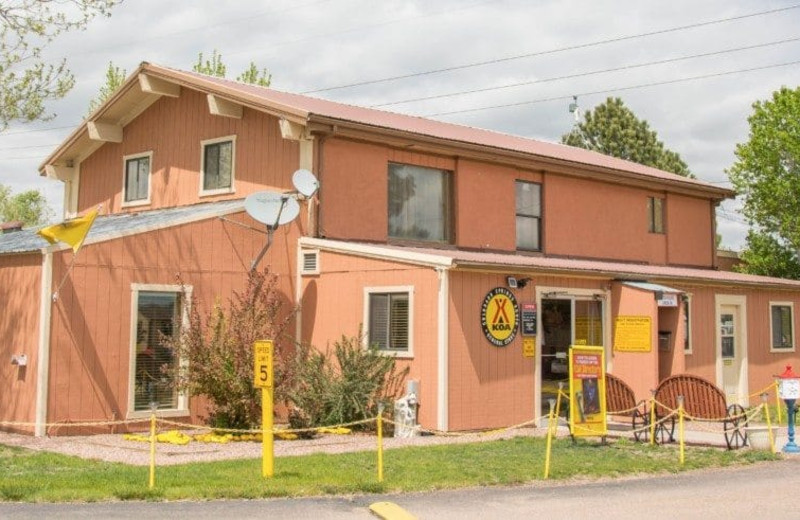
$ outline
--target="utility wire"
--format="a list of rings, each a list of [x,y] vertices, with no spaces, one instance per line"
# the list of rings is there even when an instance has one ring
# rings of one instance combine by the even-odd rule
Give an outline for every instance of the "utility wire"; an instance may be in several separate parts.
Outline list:
[[[629,65],[574,74],[540,79],[463,91],[458,91],[442,94],[401,100],[371,105],[372,108],[383,107],[459,96],[531,85],[536,84],[583,77],[594,75],[633,69],[682,61],[731,53],[800,41],[800,37],[736,48],[678,57]]]
[[[579,93],[574,95],[579,97],[625,91],[656,86],[679,83],[729,75],[763,70],[788,66],[800,64],[800,60],[795,61],[763,66],[709,74],[656,82],[647,83],[624,87],[619,87],[602,90]],[[423,117],[430,117],[443,116],[481,111],[500,108],[508,108],[559,100],[572,99],[573,95],[560,96],[498,105],[428,114]]]
[[[461,65],[390,77],[364,81],[305,91],[300,94],[307,94],[323,92],[388,82],[411,78],[424,76],[506,62],[527,58],[546,55],[587,48],[657,35],[671,33],[696,28],[782,12],[799,8],[800,4],[764,11],[702,22],[643,33],[618,37],[543,51],[534,52]]]

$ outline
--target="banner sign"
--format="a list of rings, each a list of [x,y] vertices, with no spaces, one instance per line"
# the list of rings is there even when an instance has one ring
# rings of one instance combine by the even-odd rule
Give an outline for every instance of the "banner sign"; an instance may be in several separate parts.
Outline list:
[[[605,373],[604,347],[598,346],[582,346],[572,345],[569,350],[569,365],[570,429],[572,435],[576,437],[583,436],[607,436]]]
[[[484,300],[481,309],[481,323],[483,331],[488,341],[499,347],[507,346],[516,336],[518,324],[520,320],[517,302],[513,294],[507,289],[503,287],[497,287],[488,292]]]
[[[652,348],[652,339],[651,316],[618,316],[615,321],[614,340],[614,350],[620,352],[650,352]]]

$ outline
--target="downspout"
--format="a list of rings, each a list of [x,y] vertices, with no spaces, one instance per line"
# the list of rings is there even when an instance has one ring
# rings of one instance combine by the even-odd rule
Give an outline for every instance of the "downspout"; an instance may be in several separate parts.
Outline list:
[[[447,268],[436,268],[439,282],[437,305],[438,322],[437,327],[437,350],[438,354],[437,381],[437,429],[441,431],[447,431],[449,427],[449,409],[448,394],[449,390],[448,379],[448,370],[449,358],[448,353],[449,331],[449,272]]]
[[[39,331],[39,337],[37,361],[36,401],[35,410],[35,421],[34,436],[39,437],[46,435],[47,414],[49,385],[49,372],[51,329],[52,301],[53,255],[51,251],[46,251],[43,256],[42,266],[40,296]]]

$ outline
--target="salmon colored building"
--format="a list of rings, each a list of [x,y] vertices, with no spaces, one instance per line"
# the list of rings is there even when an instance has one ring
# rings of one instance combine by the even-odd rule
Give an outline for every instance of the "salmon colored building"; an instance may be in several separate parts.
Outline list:
[[[265,190],[293,195],[292,173],[306,168],[319,179],[320,189],[313,197],[299,197],[299,217],[278,228],[262,262],[279,275],[279,287],[287,302],[299,305],[294,339],[322,347],[342,334],[354,335],[362,325],[370,343],[408,368],[418,390],[420,423],[427,428],[459,430],[499,427],[540,417],[559,380],[566,379],[565,354],[571,344],[603,346],[608,370],[629,383],[640,399],[670,374],[690,372],[711,380],[734,402],[748,404],[789,363],[798,365],[795,306],[800,310],[800,282],[720,271],[715,246],[715,207],[733,191],[589,151],[457,125],[322,100],[144,63],[46,159],[39,173],[65,182],[65,218],[80,215],[102,204],[103,209],[76,257],[68,246],[49,244],[28,230],[0,234],[0,397],[1,427],[42,435],[67,432],[47,424],[143,419],[155,401],[159,415],[197,420],[203,412],[200,401],[174,392],[152,367],[178,361],[157,342],[161,334],[175,334],[193,301],[224,301],[245,284],[246,274],[268,239],[263,226],[244,211],[244,197]],[[189,292],[181,293],[177,273]]]

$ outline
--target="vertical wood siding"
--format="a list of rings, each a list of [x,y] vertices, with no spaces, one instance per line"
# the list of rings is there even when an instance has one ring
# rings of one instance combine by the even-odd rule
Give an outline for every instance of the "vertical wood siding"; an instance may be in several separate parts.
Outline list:
[[[36,382],[38,363],[39,316],[42,255],[37,253],[0,256],[0,307],[3,311],[0,321],[0,405],[0,420],[18,422],[33,422],[35,418]],[[11,355],[26,354],[28,362],[27,367],[19,367],[10,363]],[[32,428],[15,428],[13,429],[32,433]]]

